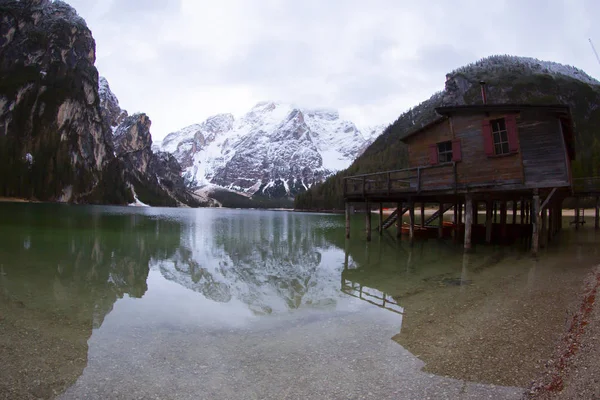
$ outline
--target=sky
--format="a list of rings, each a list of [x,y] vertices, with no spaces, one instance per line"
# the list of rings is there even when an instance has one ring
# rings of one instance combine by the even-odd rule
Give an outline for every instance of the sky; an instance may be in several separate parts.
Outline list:
[[[101,75],[107,78],[122,107],[130,112],[145,112],[151,119],[153,140],[160,140],[169,133],[219,113],[230,113],[240,117],[259,102],[268,100],[295,104],[301,107],[338,109],[342,118],[351,120],[361,128],[393,122],[401,113],[443,89],[446,74],[461,66],[493,54],[506,54],[532,57],[575,66],[600,79],[600,64],[593,53],[588,38],[600,49],[600,26],[595,20],[600,14],[600,2],[596,0],[434,0],[430,1],[374,0],[67,0],[87,22],[96,41],[96,65]]]

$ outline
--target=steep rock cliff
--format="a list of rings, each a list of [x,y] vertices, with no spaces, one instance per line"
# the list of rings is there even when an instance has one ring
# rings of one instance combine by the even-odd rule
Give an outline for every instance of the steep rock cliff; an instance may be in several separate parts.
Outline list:
[[[133,200],[124,179],[123,170],[111,151],[109,136],[101,114],[98,92],[98,74],[95,66],[95,42],[85,22],[72,7],[61,1],[37,0],[19,1],[5,0],[0,3],[0,196],[14,196],[53,201],[81,202],[125,203]]]
[[[113,139],[116,156],[123,162],[126,170],[126,177],[133,187],[138,199],[144,203],[155,206],[177,206],[181,205],[196,206],[202,205],[200,201],[189,192],[181,175],[182,171],[178,162],[172,155],[162,152],[152,153],[152,140],[150,132],[151,122],[146,114],[135,114],[125,118],[115,131]]]

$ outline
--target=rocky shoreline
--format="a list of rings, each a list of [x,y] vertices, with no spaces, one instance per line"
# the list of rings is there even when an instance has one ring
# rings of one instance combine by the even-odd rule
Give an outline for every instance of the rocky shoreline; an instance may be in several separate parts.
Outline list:
[[[563,337],[557,347],[554,357],[546,363],[546,373],[533,383],[523,399],[584,399],[600,398],[600,365],[598,361],[600,354],[600,306],[596,300],[600,285],[600,264],[586,277],[580,302],[574,312]]]

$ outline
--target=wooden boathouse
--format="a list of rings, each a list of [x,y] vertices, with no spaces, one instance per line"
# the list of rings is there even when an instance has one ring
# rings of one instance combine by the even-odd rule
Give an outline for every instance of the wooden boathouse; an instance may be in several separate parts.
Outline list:
[[[489,244],[516,235],[531,237],[531,247],[533,255],[562,228],[562,205],[565,198],[577,195],[596,196],[596,226],[598,226],[598,196],[600,192],[600,179],[588,178],[580,183],[586,191],[577,193],[577,182],[572,179],[571,161],[575,159],[574,127],[569,107],[564,105],[504,104],[486,104],[484,96],[484,104],[451,106],[435,108],[439,117],[427,125],[401,138],[407,146],[409,168],[347,177],[344,181],[344,195],[346,206],[346,237],[350,235],[350,212],[352,203],[363,203],[367,209],[366,228],[367,240],[371,239],[371,210],[373,203],[379,203],[379,234],[396,223],[398,238],[406,229],[411,241],[420,230],[437,229],[437,236],[442,237],[453,234],[455,238],[464,238],[464,249],[471,250],[473,239]],[[393,203],[396,209],[384,222],[382,208],[384,203]],[[426,219],[425,204],[437,204],[437,212]],[[420,226],[415,226],[415,206],[420,205]],[[453,209],[452,223],[444,223],[443,215]],[[407,226],[400,223],[405,212],[409,217]],[[485,217],[482,222],[478,210],[485,208]],[[438,220],[436,229],[429,225]],[[512,208],[510,219],[507,213]],[[581,223],[578,216],[576,226]]]

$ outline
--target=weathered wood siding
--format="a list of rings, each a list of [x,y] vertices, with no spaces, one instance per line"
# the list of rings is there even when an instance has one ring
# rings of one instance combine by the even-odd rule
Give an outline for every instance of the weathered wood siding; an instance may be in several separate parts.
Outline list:
[[[568,158],[560,125],[559,120],[556,116],[541,112],[531,111],[522,111],[518,122],[519,140],[523,161],[525,184],[538,186],[569,185]]]
[[[505,184],[521,184],[523,180],[523,172],[520,152],[499,156],[487,156],[485,152],[482,125],[484,118],[492,119],[505,117],[502,115],[492,115],[488,116],[477,114],[476,115],[452,116],[452,122],[456,138],[461,140],[463,158],[461,162],[457,164],[457,174],[459,184],[471,186]]]
[[[429,145],[437,143],[452,140],[452,136],[450,130],[448,120],[444,120],[424,131],[418,133],[407,139],[409,166],[414,167],[425,166],[429,165]]]

